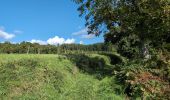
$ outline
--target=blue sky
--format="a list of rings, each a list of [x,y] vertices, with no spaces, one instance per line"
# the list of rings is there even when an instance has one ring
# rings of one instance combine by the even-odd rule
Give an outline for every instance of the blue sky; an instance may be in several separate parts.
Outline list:
[[[89,44],[100,42],[103,42],[103,36],[97,37],[95,37],[91,35],[87,35],[86,29],[84,26],[85,22],[84,18],[80,18],[77,9],[77,5],[75,4],[70,0],[0,0],[0,42],[7,41],[18,43],[22,41],[38,42],[44,44],[49,43],[47,44],[66,43],[80,43]]]

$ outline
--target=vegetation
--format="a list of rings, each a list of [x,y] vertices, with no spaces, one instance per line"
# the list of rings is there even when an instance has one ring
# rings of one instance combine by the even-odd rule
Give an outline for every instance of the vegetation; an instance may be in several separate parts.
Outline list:
[[[116,94],[116,90],[119,86],[114,83],[114,77],[107,77],[100,79],[100,80],[95,77],[95,75],[91,75],[83,72],[77,68],[75,64],[68,60],[65,56],[53,55],[22,55],[11,54],[9,55],[5,54],[1,54],[0,61],[0,75],[1,73],[0,80],[0,99],[4,100],[10,100],[8,99],[17,100],[19,99],[24,100],[29,100],[27,99],[36,100],[54,99],[63,100],[101,100],[112,99],[121,100],[123,99],[123,95],[119,96],[121,95]],[[92,55],[95,56],[97,55]],[[94,66],[97,67],[99,66]]]
[[[97,36],[104,33],[105,42],[91,45],[71,44],[65,44],[56,46],[48,45],[40,45],[36,43],[23,42],[19,44],[11,44],[10,42],[0,43],[0,53],[8,53],[0,55],[0,95],[1,99],[40,99],[38,100],[45,99],[78,100],[134,100],[138,99],[147,100],[170,100],[170,0],[72,0],[79,5],[78,11],[80,12],[80,16],[85,17],[86,21],[86,25],[89,34],[94,34]]]
[[[79,5],[78,10],[80,12],[80,16],[84,17],[86,20],[86,25],[89,34],[94,34],[97,36],[104,33],[105,41],[107,43],[111,43],[115,46],[117,51],[121,56],[126,58],[125,62],[117,63],[119,64],[114,65],[114,70],[116,78],[118,83],[122,84],[123,91],[129,99],[135,99],[139,98],[144,99],[169,99],[170,90],[169,86],[170,86],[169,74],[170,62],[169,48],[170,28],[169,30],[170,24],[170,0],[74,0],[75,3]]]
[[[13,53],[20,54],[59,54],[75,52],[79,53],[88,52],[98,52],[102,51],[109,52],[114,50],[114,46],[108,43],[106,44],[102,43],[98,43],[90,45],[74,44],[64,44],[56,46],[54,45],[41,45],[37,43],[23,42],[15,44],[13,44],[9,42],[5,41],[7,42],[1,43],[0,44],[0,53],[5,53],[9,54]]]

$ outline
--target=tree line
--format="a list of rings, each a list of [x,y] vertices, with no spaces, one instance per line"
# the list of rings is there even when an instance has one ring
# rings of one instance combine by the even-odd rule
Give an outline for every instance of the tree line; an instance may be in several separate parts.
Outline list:
[[[106,51],[110,52],[108,51],[113,51],[114,49],[113,45],[112,45],[108,43],[107,44],[101,43],[92,44],[88,45],[78,44],[68,44],[56,45],[58,46],[54,45],[41,45],[37,43],[23,42],[14,44],[9,42],[3,42],[5,43],[0,43],[0,53],[5,53],[9,54],[13,53],[20,54],[57,54],[73,52],[88,52],[86,51],[91,52]]]

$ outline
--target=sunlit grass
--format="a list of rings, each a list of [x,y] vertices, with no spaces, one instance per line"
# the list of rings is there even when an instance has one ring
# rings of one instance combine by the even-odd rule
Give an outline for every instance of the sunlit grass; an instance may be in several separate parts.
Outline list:
[[[122,100],[123,98],[117,95],[115,95],[109,78],[106,78],[102,80],[99,80],[92,76],[87,74],[81,73],[75,65],[65,57],[60,55],[35,55],[29,54],[31,55],[21,54],[1,54],[0,57],[0,99],[5,100],[40,100],[95,100]]]

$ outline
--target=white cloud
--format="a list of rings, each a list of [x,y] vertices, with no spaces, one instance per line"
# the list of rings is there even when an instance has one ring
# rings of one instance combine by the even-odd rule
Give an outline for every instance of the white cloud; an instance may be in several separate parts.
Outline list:
[[[61,38],[57,36],[56,36],[52,38],[49,38],[47,41],[47,43],[53,45],[64,44],[65,40],[64,38]]]
[[[7,39],[11,39],[15,37],[15,35],[13,34],[8,33],[1,29],[0,30],[0,38]]]
[[[88,29],[86,28],[83,29],[77,32],[72,33],[72,35],[78,35],[82,38],[87,39],[91,39],[95,37],[95,35],[93,34],[88,34],[87,30],[88,32]]]
[[[93,34],[85,34],[87,35],[82,35],[81,38],[90,39],[94,38],[96,36]]]
[[[33,39],[29,42],[33,43],[37,43],[41,45],[46,45],[48,43],[46,41],[38,40]]]
[[[85,28],[77,32],[72,33],[72,35],[78,35],[87,34],[87,30],[89,29]]]
[[[14,30],[13,32],[17,34],[22,34],[24,32],[20,30]]]
[[[65,44],[70,44],[75,43],[75,39],[67,39],[65,42]]]
[[[84,44],[84,42],[82,41],[78,42],[81,44]]]
[[[75,43],[75,39],[71,38],[73,39],[68,39],[70,38],[67,39],[61,38],[57,36],[56,36],[52,38],[50,38],[46,41],[33,39],[30,41],[28,42],[35,43],[39,43],[41,45],[47,45],[48,44],[53,45],[57,45],[60,44],[58,45],[65,44],[70,44]]]
[[[53,45],[64,44],[68,44],[75,43],[75,39],[67,39],[61,38],[57,36],[56,36],[52,38],[49,38],[47,41],[48,44]]]

